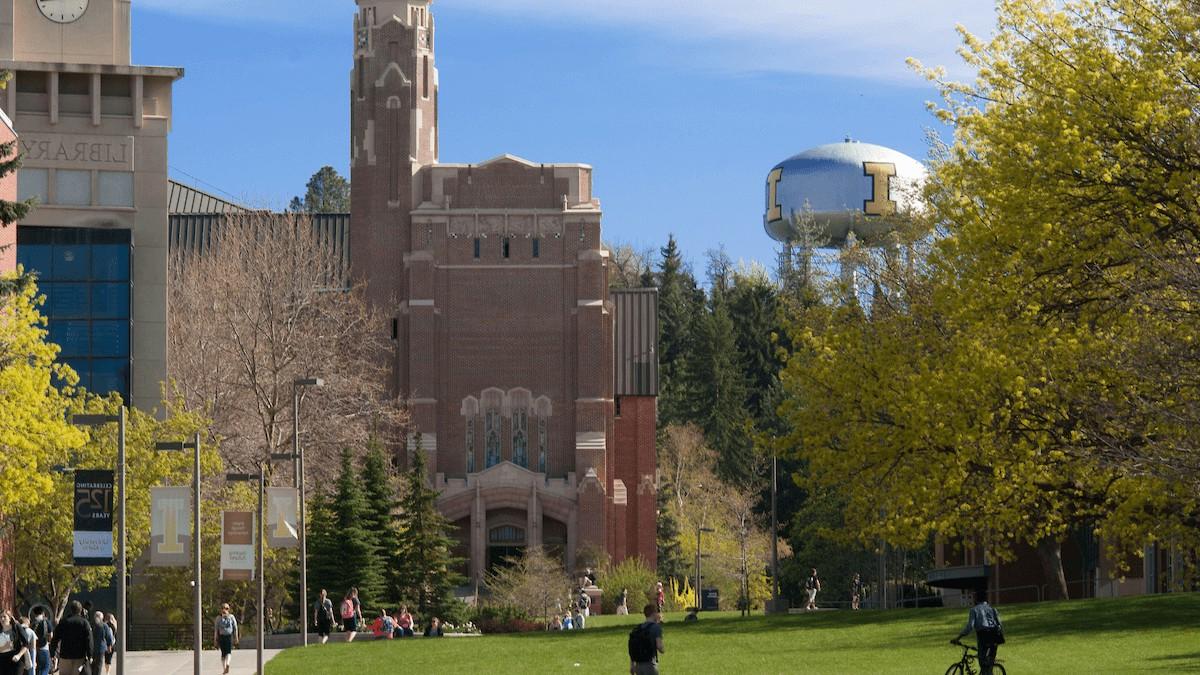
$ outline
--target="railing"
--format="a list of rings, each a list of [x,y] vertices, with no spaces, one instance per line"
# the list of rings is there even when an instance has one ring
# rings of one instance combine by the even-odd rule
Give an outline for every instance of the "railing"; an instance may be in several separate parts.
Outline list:
[[[193,646],[193,636],[191,624],[132,624],[126,626],[126,641],[128,650],[134,651],[189,649]]]

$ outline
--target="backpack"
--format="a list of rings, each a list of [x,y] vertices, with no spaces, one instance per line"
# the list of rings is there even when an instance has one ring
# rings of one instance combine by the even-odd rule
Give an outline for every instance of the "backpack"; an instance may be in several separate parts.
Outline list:
[[[350,599],[344,599],[341,605],[341,617],[344,619],[352,619],[355,615],[353,604]]]
[[[322,602],[320,609],[321,617],[332,623],[334,618],[332,604],[329,600]]]
[[[995,609],[989,606],[983,615],[983,626],[976,629],[977,636],[980,642],[987,644],[997,645],[1004,644],[1006,641],[1002,624]]]
[[[806,579],[805,586],[806,590],[815,590],[817,587],[817,579],[815,576],[811,576]]]
[[[52,631],[48,617],[42,617],[31,626],[37,639],[39,645],[44,645],[48,646],[49,641]]]
[[[235,621],[231,614],[228,616],[223,616],[218,618],[218,631],[220,635],[232,636],[234,632]]]
[[[656,642],[652,630],[653,623],[645,622],[637,626],[630,632],[628,640],[628,651],[630,660],[636,663],[648,663],[654,661],[657,651]]]

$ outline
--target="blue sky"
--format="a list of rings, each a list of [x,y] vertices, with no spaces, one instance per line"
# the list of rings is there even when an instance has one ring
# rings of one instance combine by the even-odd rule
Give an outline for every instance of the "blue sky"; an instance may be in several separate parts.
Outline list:
[[[771,166],[794,153],[850,135],[925,158],[925,130],[936,125],[924,106],[937,93],[903,64],[912,55],[965,77],[956,56],[956,22],[986,36],[994,17],[988,0],[912,0],[851,4],[825,0],[443,0],[433,6],[438,25],[442,162],[479,162],[506,152],[539,162],[583,162],[596,167],[596,195],[602,200],[606,241],[658,248],[673,231],[699,273],[705,251],[723,244],[733,258],[772,264],[774,245],[762,229],[763,185]],[[350,0],[134,0],[134,63],[185,67],[187,76],[177,84],[170,156],[173,177],[209,190],[216,188],[252,205],[281,208],[317,168],[328,163],[348,177],[348,93],[354,3]]]

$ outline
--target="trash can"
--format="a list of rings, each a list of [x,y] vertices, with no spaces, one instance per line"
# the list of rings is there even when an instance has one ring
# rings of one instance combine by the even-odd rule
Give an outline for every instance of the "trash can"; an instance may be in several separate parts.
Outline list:
[[[701,608],[704,611],[715,611],[719,609],[719,589],[714,587],[702,589]]]

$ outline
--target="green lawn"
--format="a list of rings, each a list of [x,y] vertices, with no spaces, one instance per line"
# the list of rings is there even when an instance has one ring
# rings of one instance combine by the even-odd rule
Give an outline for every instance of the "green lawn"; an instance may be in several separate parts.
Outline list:
[[[666,652],[660,663],[661,673],[943,673],[961,652],[947,643],[965,623],[966,609],[879,612],[828,611],[805,615],[740,618],[734,613],[706,614],[695,624],[682,624],[680,615],[668,615],[664,628]],[[1113,600],[1093,600],[1000,607],[1009,642],[1000,648],[1000,657],[1010,673],[1065,673],[1200,672],[1200,593]],[[311,675],[355,673],[482,673],[488,675],[515,673],[627,673],[626,640],[633,617],[593,617],[586,631],[546,634],[331,644],[286,650],[266,666],[267,675]]]

